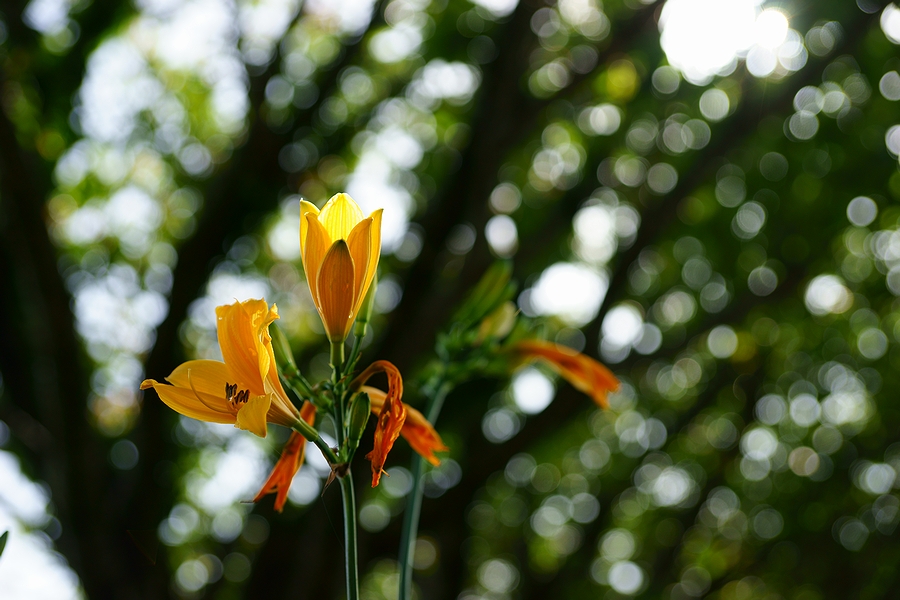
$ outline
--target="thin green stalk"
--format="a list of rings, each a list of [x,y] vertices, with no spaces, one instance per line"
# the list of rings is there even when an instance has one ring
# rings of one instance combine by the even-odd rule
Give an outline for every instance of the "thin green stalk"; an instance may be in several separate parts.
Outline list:
[[[311,398],[313,394],[311,385],[295,366],[289,365],[281,371],[282,380],[286,382],[293,390],[298,397],[302,399],[307,399]]]
[[[344,341],[336,342],[332,341],[330,348],[330,363],[333,369],[333,381],[336,386],[342,377],[342,371],[344,360]]]
[[[414,452],[410,468],[412,479],[412,484],[409,492],[402,525],[399,558],[400,570],[399,593],[399,600],[410,600],[412,593],[412,579],[414,554],[418,531],[423,496],[422,479],[424,468],[424,461],[420,455]],[[429,395],[426,403],[425,412],[426,419],[433,424],[439,415],[444,401],[451,388],[450,384],[444,383],[436,389],[433,395]]]
[[[344,341],[338,342],[331,341],[330,360],[333,371],[333,391],[335,403],[333,408],[335,421],[335,426],[339,450],[343,448],[345,433],[344,428],[345,406],[343,388],[341,383],[344,358]]]
[[[359,582],[357,558],[357,531],[355,497],[352,474],[348,468],[347,473],[340,480],[343,503],[345,550],[345,566],[347,589],[347,600],[359,600]]]
[[[351,372],[355,367],[360,355],[361,344],[365,334],[365,328],[363,328],[360,334],[354,334],[354,340],[348,360],[346,372]]]
[[[338,458],[331,449],[314,428],[300,418],[293,426],[293,430],[301,434],[305,438],[315,444],[329,462],[334,464],[338,462]]]
[[[399,555],[400,576],[399,583],[399,600],[410,600],[412,591],[412,581],[414,554],[423,497],[421,483],[424,467],[424,460],[414,452],[410,468],[412,479],[411,489],[407,497],[407,502],[403,519]]]

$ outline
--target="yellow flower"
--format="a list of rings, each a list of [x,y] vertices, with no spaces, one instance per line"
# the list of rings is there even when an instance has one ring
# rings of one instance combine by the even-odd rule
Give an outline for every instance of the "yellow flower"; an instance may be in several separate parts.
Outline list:
[[[140,386],[142,390],[153,388],[164,403],[181,414],[200,420],[219,423],[233,423],[238,428],[248,430],[261,437],[267,436],[266,423],[271,422],[291,428],[300,418],[300,414],[287,397],[278,377],[268,325],[279,318],[275,304],[270,310],[265,300],[248,300],[216,308],[218,338],[224,362],[209,360],[192,360],[179,365],[166,379],[171,386],[147,378]]]
[[[616,377],[606,367],[595,360],[566,346],[539,340],[525,340],[514,345],[512,351],[516,353],[524,360],[539,359],[544,361],[577,389],[591,397],[598,405],[604,408],[608,408],[607,393],[618,389],[619,383]]]
[[[338,343],[346,339],[374,278],[380,254],[382,209],[378,209],[365,219],[360,208],[348,194],[340,193],[332,197],[320,211],[311,203],[301,200],[300,239],[302,260],[311,294],[322,320],[329,340]]]

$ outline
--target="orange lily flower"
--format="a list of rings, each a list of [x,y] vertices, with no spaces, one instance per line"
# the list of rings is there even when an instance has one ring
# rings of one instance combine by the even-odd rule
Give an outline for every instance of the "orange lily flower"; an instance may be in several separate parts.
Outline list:
[[[290,436],[284,448],[269,477],[252,502],[258,502],[266,495],[270,493],[277,493],[273,509],[281,513],[288,497],[288,493],[294,477],[304,462],[306,441],[302,435],[294,431]],[[302,418],[310,425],[314,425],[316,413],[316,408],[312,403],[307,401],[301,409],[300,413]]]
[[[341,342],[346,339],[374,278],[381,250],[381,229],[382,209],[378,209],[365,219],[360,208],[348,194],[340,193],[332,197],[320,211],[313,204],[301,200],[300,239],[302,260],[311,294],[324,325],[329,341]]]
[[[153,388],[163,402],[180,414],[203,421],[234,424],[238,428],[247,430],[261,437],[267,435],[266,422],[275,423],[289,428],[299,420],[300,414],[287,397],[278,376],[268,327],[270,323],[279,318],[275,304],[270,310],[265,300],[248,300],[216,308],[218,338],[224,361],[204,360],[192,360],[179,365],[166,379],[170,386],[148,378],[141,383],[141,390]]]
[[[384,471],[383,467],[387,456],[396,440],[399,436],[407,417],[407,408],[401,401],[403,390],[402,378],[398,370],[391,362],[380,360],[373,363],[351,382],[350,391],[358,391],[367,380],[374,374],[378,372],[384,372],[388,378],[388,391],[383,401],[378,414],[378,420],[374,436],[374,446],[372,451],[365,456],[372,462],[372,488],[377,486]],[[375,400],[370,397],[374,405]]]
[[[609,369],[597,361],[568,347],[550,342],[539,340],[526,340],[514,344],[512,351],[520,355],[524,360],[535,359],[543,360],[578,390],[589,396],[602,408],[608,408],[607,393],[618,389],[619,382]]]
[[[420,411],[404,403],[407,414],[407,417],[401,429],[400,434],[418,454],[434,466],[440,465],[440,459],[434,455],[434,451],[441,452],[449,451],[448,447],[444,445],[439,435],[431,424]],[[379,414],[385,402],[387,395],[384,391],[370,386],[362,386],[361,391],[366,392],[370,398],[372,413]]]

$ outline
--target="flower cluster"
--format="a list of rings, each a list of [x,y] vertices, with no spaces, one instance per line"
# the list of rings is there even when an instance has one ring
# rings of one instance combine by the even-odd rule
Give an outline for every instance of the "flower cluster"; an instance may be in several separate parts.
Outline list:
[[[378,486],[388,455],[397,439],[402,436],[414,450],[433,466],[441,463],[435,453],[449,451],[430,421],[419,411],[403,402],[403,379],[398,369],[388,361],[377,360],[354,376],[371,309],[381,245],[381,209],[365,217],[357,204],[346,194],[336,194],[320,210],[304,200],[301,204],[300,235],[301,257],[309,288],[331,346],[332,379],[311,385],[297,369],[285,338],[272,323],[280,317],[276,307],[259,298],[217,307],[217,334],[223,360],[190,360],[178,366],[163,383],[147,378],[140,389],[154,389],[164,403],[184,416],[211,422],[229,423],[265,438],[269,422],[293,430],[276,465],[254,500],[276,493],[275,508],[282,511],[293,478],[304,462],[307,440],[315,444],[332,467],[332,477],[345,478],[371,413],[376,415],[372,449],[365,456],[371,462],[372,486]],[[618,387],[617,379],[604,367],[585,355],[552,343],[508,336],[518,315],[508,300],[511,288],[508,268],[490,271],[454,319],[455,332],[443,338],[445,356],[489,354],[500,358],[506,373],[531,360],[543,360],[577,388],[605,408],[607,392]],[[318,433],[317,420],[330,416],[338,438],[338,447],[329,447]],[[387,392],[366,384],[377,372],[387,375]],[[356,341],[345,359],[345,343],[352,330]],[[490,342],[503,339],[503,347],[491,348]],[[286,391],[286,386],[298,399],[296,406]]]
[[[265,438],[269,422],[294,430],[272,472],[254,501],[270,493],[276,493],[275,509],[283,509],[291,482],[303,463],[307,439],[320,445],[336,474],[344,475],[366,422],[351,428],[348,411],[357,396],[364,394],[377,418],[372,451],[367,455],[372,464],[373,486],[378,484],[387,456],[398,436],[402,436],[432,464],[440,464],[434,453],[448,450],[430,423],[416,410],[402,403],[403,385],[399,371],[388,361],[376,361],[348,384],[343,377],[311,387],[297,372],[280,374],[269,326],[279,318],[277,308],[261,300],[248,300],[217,308],[217,333],[223,361],[193,360],[178,366],[166,379],[167,385],[147,378],[140,389],[154,389],[164,403],[185,416],[210,422],[229,423]],[[358,358],[358,351],[343,361],[343,346],[373,287],[381,247],[381,209],[364,218],[359,206],[347,194],[337,194],[320,210],[304,200],[301,205],[300,239],[302,260],[309,287],[333,350],[332,361],[337,372],[352,370]],[[320,409],[330,410],[347,444],[335,450],[324,445],[315,426]],[[388,374],[388,392],[363,385],[376,372]],[[293,375],[292,387],[302,401],[299,410],[290,399],[280,378]]]

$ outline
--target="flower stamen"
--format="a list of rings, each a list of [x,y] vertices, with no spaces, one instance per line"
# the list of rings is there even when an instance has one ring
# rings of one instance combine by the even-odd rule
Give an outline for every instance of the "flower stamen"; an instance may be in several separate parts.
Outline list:
[[[230,384],[226,382],[225,389],[225,395],[226,399],[233,408],[238,408],[249,400],[249,390],[247,389],[239,391],[237,384]]]
[[[223,412],[220,407],[213,406],[206,402],[202,397],[197,391],[193,383],[191,369],[187,369],[187,374],[188,382],[193,393],[197,400],[201,402],[204,406],[216,412],[221,413]],[[226,383],[226,396],[228,387]],[[233,386],[236,388],[237,386]]]

